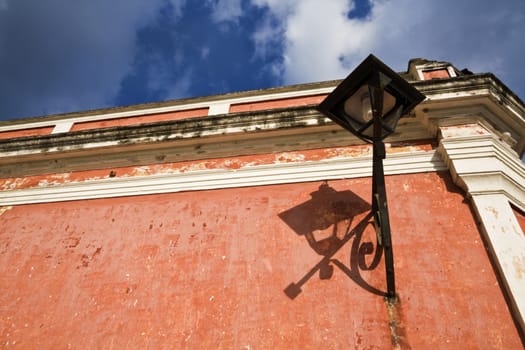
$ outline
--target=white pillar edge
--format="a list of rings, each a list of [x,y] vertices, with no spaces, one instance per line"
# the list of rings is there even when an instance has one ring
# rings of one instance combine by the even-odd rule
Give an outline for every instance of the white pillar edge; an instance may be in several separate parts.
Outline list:
[[[439,151],[450,169],[452,177],[458,186],[463,188],[472,200],[472,204],[481,225],[480,231],[489,247],[489,252],[510,302],[509,306],[515,320],[518,324],[521,332],[525,335],[525,235],[518,222],[510,204],[525,212],[525,164],[520,160],[518,155],[510,146],[490,132],[489,128],[485,128],[486,132],[480,133],[480,123],[467,125],[447,126],[447,130],[442,133],[443,137],[440,141]]]
[[[510,205],[508,198],[502,193],[498,194],[476,194],[471,197],[476,212],[481,222],[482,230],[485,240],[489,246],[489,250],[493,257],[497,269],[505,288],[510,294],[511,309],[515,314],[515,319],[519,323],[522,330],[525,330],[525,236]]]

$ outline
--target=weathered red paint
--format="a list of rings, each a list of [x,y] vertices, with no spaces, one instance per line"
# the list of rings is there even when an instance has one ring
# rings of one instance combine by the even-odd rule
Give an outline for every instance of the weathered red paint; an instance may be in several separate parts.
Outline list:
[[[20,137],[33,136],[46,135],[51,134],[52,131],[54,127],[42,127],[38,128],[34,128],[26,129],[19,130],[5,131],[0,132],[0,139],[6,139]]]
[[[154,164],[141,166],[94,170],[20,177],[0,179],[0,190],[11,190],[50,186],[73,182],[90,181],[113,177],[120,177],[139,176],[172,173],[182,173],[195,170],[228,169],[236,170],[244,167],[282,163],[305,161],[316,161],[344,157],[357,157],[371,154],[372,150],[370,145],[356,145],[349,147],[338,147],[319,149],[244,156],[222,158],[172,163]],[[406,145],[402,144],[388,146],[387,150],[388,154],[411,151],[429,151],[435,146],[427,140]]]
[[[241,112],[254,111],[259,110],[279,108],[284,108],[288,107],[309,105],[314,104],[318,104],[328,95],[324,94],[322,95],[306,96],[275,100],[234,104],[230,105],[230,113]]]
[[[93,121],[77,122],[72,125],[70,131],[90,130],[100,128],[135,125],[163,121],[178,120],[208,115],[209,107],[195,109],[152,114],[118,118],[97,120]],[[232,104],[229,109],[229,113],[240,112],[255,111],[264,109],[281,108],[308,105],[320,103],[326,96],[326,94],[319,95],[255,102]],[[5,139],[26,136],[33,136],[50,134],[54,127],[43,127],[41,128],[35,128],[0,132],[0,139]]]
[[[370,271],[366,269],[372,262],[375,233],[365,219],[368,214],[371,180],[367,178],[328,182],[330,188],[316,205],[310,205],[322,182],[143,196],[137,197],[17,206],[3,212],[0,217],[0,342],[5,348],[102,349],[148,348],[201,349],[380,349],[396,347],[418,349],[518,349],[521,344],[488,258],[468,204],[445,172],[387,177],[399,304],[389,305],[375,292],[385,290],[383,262]],[[323,257],[323,245],[333,243],[331,220],[337,222],[337,235],[350,226],[353,235],[332,258],[333,273],[309,273]],[[315,235],[323,236],[316,251],[304,237],[310,226],[300,222],[307,217]],[[302,280],[301,291],[293,300],[283,292],[292,283],[298,284]]]
[[[206,116],[208,113],[208,108],[199,108],[201,109],[196,109],[154,114],[122,118],[121,118],[75,123],[71,129],[71,131],[87,130],[92,129],[122,126],[136,125],[145,123],[149,123],[163,121],[178,120],[201,116]]]

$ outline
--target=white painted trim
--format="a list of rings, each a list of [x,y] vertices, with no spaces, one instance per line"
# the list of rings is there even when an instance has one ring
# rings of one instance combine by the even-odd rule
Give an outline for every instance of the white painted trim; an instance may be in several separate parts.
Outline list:
[[[471,196],[477,213],[482,223],[483,233],[487,242],[489,243],[491,252],[495,259],[498,271],[503,280],[504,286],[510,293],[512,307],[518,315],[517,319],[523,331],[525,328],[525,274],[523,271],[525,268],[525,235],[521,228],[511,207],[508,200],[504,194],[476,194]]]
[[[55,126],[51,133],[52,134],[62,133],[69,132],[71,129],[73,125],[73,122],[67,121],[66,122],[62,122],[55,124]]]
[[[423,72],[429,72],[439,70],[447,70],[448,73],[450,77],[456,77],[457,75],[454,68],[450,63],[444,62],[429,62],[429,63],[416,66],[416,70],[418,75],[419,80],[425,80]]]
[[[208,115],[217,115],[224,114],[228,113],[230,108],[230,104],[226,103],[222,104],[215,104],[210,106],[209,108]]]
[[[418,77],[420,81],[424,81],[425,79],[423,73],[423,67],[421,66],[417,66],[416,69],[416,71],[418,75]]]
[[[457,75],[455,69],[454,70],[453,66],[449,65],[448,67],[447,65],[447,70],[449,74],[450,77],[457,77]]]
[[[67,118],[59,120],[50,120],[9,125],[0,126],[0,132],[4,131],[28,129],[53,126],[59,123],[78,123],[90,121],[106,120],[146,115],[188,110],[194,109],[207,108],[215,110],[219,106],[246,103],[250,103],[274,100],[287,99],[297,97],[305,97],[330,93],[336,86],[321,88],[274,93],[240,97],[228,98],[212,101],[205,101],[161,107],[141,109],[120,112],[96,114]]]
[[[252,166],[233,170],[220,169],[145,176],[111,178],[93,181],[75,182],[28,189],[0,191],[0,206],[79,200],[188,191],[204,190],[293,183],[313,181],[365,177],[371,176],[372,168],[372,160],[370,156],[358,158],[340,158],[325,160],[288,163],[280,163],[269,165]],[[436,151],[418,151],[388,155],[385,161],[385,175],[438,171],[447,169]]]
[[[475,90],[459,90],[455,91],[434,93],[430,92],[426,94],[429,101],[444,101],[451,105],[459,106],[458,100],[463,99],[468,99],[469,107],[473,107],[471,106],[476,104],[472,102],[472,98],[486,98],[486,96],[493,95],[489,87],[482,87]]]

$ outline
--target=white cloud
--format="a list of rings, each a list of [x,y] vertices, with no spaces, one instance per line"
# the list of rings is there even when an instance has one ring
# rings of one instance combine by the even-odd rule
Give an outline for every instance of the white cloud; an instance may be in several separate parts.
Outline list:
[[[335,79],[343,77],[348,71],[348,65],[354,64],[354,58],[349,53],[353,52],[357,55],[367,51],[369,45],[366,40],[373,32],[373,28],[368,23],[357,20],[348,20],[347,15],[353,7],[355,3],[344,0],[333,0],[321,3],[317,0],[287,1],[263,0],[253,0],[254,4],[262,7],[266,6],[280,22],[281,28],[279,28],[283,33],[285,52],[284,50],[282,67],[285,81],[289,83],[298,83],[310,81]],[[254,37],[257,47],[264,47],[264,39],[275,40],[275,36],[267,35],[268,29],[264,26],[260,26]]]
[[[285,65],[286,79],[294,83],[304,81],[305,71],[308,76],[308,80],[326,80],[340,77],[346,73],[338,59],[347,52],[351,42],[348,38],[352,35],[353,24],[349,25],[345,15],[350,9],[348,2],[344,0],[334,0],[326,2],[321,7],[318,0],[307,0],[302,2],[287,19],[286,34],[286,46]]]
[[[353,5],[353,1],[339,0],[324,1],[316,0],[251,0],[255,5],[267,7],[279,21],[284,34],[283,72],[286,83],[296,83],[343,78],[369,53],[373,53],[396,70],[405,70],[409,59],[417,57],[449,61],[461,68],[468,68],[475,72],[492,71],[514,88],[521,86],[525,76],[525,71],[521,68],[525,55],[525,47],[522,43],[525,36],[525,2],[521,0],[508,0],[504,2],[495,2],[491,0],[479,0],[474,3],[466,0],[439,0],[431,1],[409,0],[370,0],[371,12],[366,18],[358,19],[346,16]],[[265,36],[261,34],[253,37],[261,46]],[[268,30],[261,26],[261,33]]]
[[[464,65],[475,71],[492,71],[496,73],[502,73],[501,69],[513,69],[510,63],[520,57],[524,58],[525,49],[521,43],[525,34],[523,23],[525,19],[525,2],[518,0],[510,0],[503,3],[485,0],[476,2],[474,7],[470,1],[458,1],[448,0],[437,3],[430,7],[415,0],[401,0],[400,8],[389,1],[379,3],[375,8],[375,24],[381,33],[389,33],[385,40],[377,40],[377,50],[399,64],[402,55],[427,56],[431,58],[448,60],[459,65]],[[403,12],[403,7],[409,11]],[[393,17],[395,21],[388,21]]]

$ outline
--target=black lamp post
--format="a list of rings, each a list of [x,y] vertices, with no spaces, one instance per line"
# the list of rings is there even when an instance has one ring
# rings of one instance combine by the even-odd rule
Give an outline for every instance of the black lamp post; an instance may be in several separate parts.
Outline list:
[[[374,215],[374,223],[379,244],[383,246],[385,257],[387,292],[387,298],[395,298],[395,281],[393,255],[383,167],[383,160],[386,156],[385,148],[383,140],[394,132],[398,120],[426,98],[425,96],[373,55],[369,55],[352,73],[334,89],[318,107],[319,111],[361,139],[373,144],[372,210]]]

